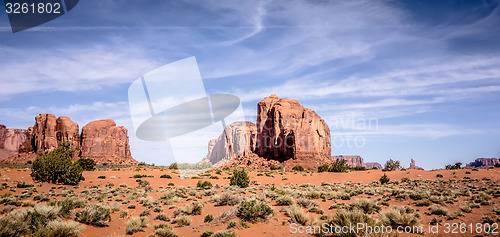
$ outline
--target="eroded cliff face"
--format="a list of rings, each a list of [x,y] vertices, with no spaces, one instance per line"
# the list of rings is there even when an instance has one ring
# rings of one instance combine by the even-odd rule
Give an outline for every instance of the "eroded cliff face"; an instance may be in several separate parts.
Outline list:
[[[1,162],[10,163],[24,163],[30,160],[34,160],[37,155],[54,150],[61,142],[71,142],[71,147],[76,151],[73,155],[73,161],[82,157],[94,159],[98,163],[121,163],[128,164],[137,162],[131,157],[127,131],[124,127],[117,127],[114,121],[110,119],[94,121],[86,125],[82,130],[82,134],[79,133],[79,125],[68,117],[62,116],[58,118],[52,114],[41,114],[35,117],[35,125],[24,131],[24,139],[20,138],[16,140],[19,144],[12,155],[11,153],[8,158],[4,158]],[[0,127],[0,134],[4,134],[3,130]]]
[[[136,163],[136,161],[132,159],[129,144],[129,139],[127,135],[127,129],[121,126],[117,127],[115,122],[109,118],[105,120],[98,120],[89,123],[82,128],[81,143],[81,152],[80,156],[83,158],[90,158],[99,163],[107,162],[112,163]]]
[[[377,168],[377,169],[382,170],[383,169],[381,164],[377,162],[366,162],[365,165],[366,169],[370,169]]]
[[[500,160],[497,158],[477,158],[475,161],[470,163],[466,165],[466,168],[477,168],[486,169],[492,167],[493,167],[497,164],[500,163]]]
[[[227,126],[219,137],[210,141],[208,145],[209,148],[207,156],[201,162],[209,161],[216,166],[222,165],[236,158],[249,155],[256,149],[256,141],[257,137],[256,130],[256,125],[250,122],[236,122]]]
[[[0,126],[0,159],[6,158],[13,155],[17,154],[20,145],[26,140],[27,130],[23,129],[9,129],[5,127],[7,126],[1,125]]]
[[[287,99],[281,99],[274,94],[258,103],[257,132],[257,146],[256,153],[261,156],[283,162],[290,160],[295,160],[297,164],[302,163],[308,166],[308,161],[313,161],[316,159],[329,159],[331,154],[331,148],[330,131],[325,121],[313,111],[302,106],[297,100]]]

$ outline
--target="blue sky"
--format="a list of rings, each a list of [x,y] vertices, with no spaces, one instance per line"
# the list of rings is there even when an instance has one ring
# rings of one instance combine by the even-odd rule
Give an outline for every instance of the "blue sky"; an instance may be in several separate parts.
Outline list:
[[[131,83],[141,75],[163,65],[195,55],[208,93],[229,93],[241,97],[247,121],[255,122],[257,102],[271,94],[299,100],[304,106],[313,109],[329,124],[332,135],[332,155],[361,155],[365,160],[383,163],[390,158],[399,160],[407,167],[412,157],[425,169],[439,168],[454,162],[469,162],[479,157],[498,157],[500,153],[500,43],[500,22],[499,1],[337,1],[319,0],[297,1],[138,1],[93,0],[81,2],[69,13],[39,27],[13,34],[3,10],[0,16],[0,123],[12,128],[26,128],[33,125],[35,116],[41,112],[68,116],[82,127],[91,120],[111,118],[129,129],[133,156],[138,160],[157,164],[168,163],[172,160],[142,154],[160,144],[146,144],[134,137],[127,99],[127,90]]]

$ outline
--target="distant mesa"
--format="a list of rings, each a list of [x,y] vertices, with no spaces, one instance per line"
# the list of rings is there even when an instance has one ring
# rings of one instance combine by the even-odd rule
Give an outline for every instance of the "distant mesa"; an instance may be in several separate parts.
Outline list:
[[[41,114],[35,117],[35,124],[26,130],[22,129],[6,129],[4,125],[0,125],[0,162],[5,163],[23,163],[34,160],[36,156],[53,150],[62,142],[68,141],[75,151],[73,159],[84,158],[92,158],[98,163],[110,163],[133,164],[138,163],[131,156],[127,133],[127,129],[123,127],[117,127],[114,121],[110,119],[94,121],[83,127],[81,136],[79,133],[79,125],[68,117],[62,116],[58,118],[52,114]]]
[[[495,165],[500,163],[500,160],[497,158],[477,158],[474,162],[470,162],[470,163],[466,165],[466,168],[471,168],[486,169],[490,168],[495,166]]]
[[[381,164],[377,162],[366,162],[365,165],[366,169],[373,169],[375,168],[379,170],[382,170],[383,168]]]
[[[376,162],[369,162],[365,163],[363,158],[360,156],[349,156],[339,155],[337,156],[332,156],[332,160],[335,161],[346,160],[346,164],[347,164],[352,167],[364,167],[367,169],[371,169],[375,168],[380,170],[382,169],[382,165]]]

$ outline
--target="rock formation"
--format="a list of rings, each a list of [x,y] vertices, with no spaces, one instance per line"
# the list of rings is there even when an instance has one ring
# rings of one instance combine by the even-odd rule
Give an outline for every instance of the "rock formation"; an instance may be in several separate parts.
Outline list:
[[[477,158],[475,161],[470,163],[466,165],[466,168],[478,168],[485,169],[493,167],[500,162],[498,158]]]
[[[256,125],[250,122],[236,122],[227,126],[222,133],[217,139],[212,139],[207,146],[209,147],[207,156],[201,162],[209,161],[216,166],[222,165],[238,157],[250,155],[256,148],[256,143],[257,135],[256,130]]]
[[[274,94],[258,103],[257,132],[257,144],[256,153],[260,156],[282,162],[286,162],[290,165],[300,164],[307,168],[313,168],[330,160],[331,152],[331,146],[330,131],[326,122],[322,119],[313,111],[302,106],[297,100],[287,99],[281,99]]]
[[[415,169],[422,170],[424,169],[415,165],[415,160],[411,159],[410,165],[408,169]]]
[[[346,162],[349,166],[354,167],[365,167],[365,164],[363,158],[359,156],[346,156],[340,155],[338,156],[332,156],[332,159],[333,161],[346,160]]]
[[[7,129],[5,125],[0,125],[0,159],[6,158],[10,156],[15,155],[18,151],[20,145],[26,140],[26,136],[27,130],[23,129]]]
[[[53,150],[62,142],[68,141],[74,150],[73,159],[76,160],[81,157],[94,159],[98,163],[138,163],[131,156],[128,141],[127,130],[123,127],[116,127],[114,120],[101,120],[92,122],[86,125],[82,130],[82,135],[79,134],[79,125],[67,117],[62,116],[58,118],[52,114],[41,114],[35,117],[35,125],[26,130],[20,130],[17,139],[18,144],[16,150],[7,158],[2,159],[1,162],[8,163],[24,163],[30,160],[34,160],[37,155]],[[4,134],[3,130],[0,126],[0,134]]]
[[[110,163],[135,163],[136,161],[132,159],[128,142],[127,129],[121,126],[117,127],[115,122],[109,118],[105,120],[101,120],[90,122],[82,128],[81,143],[81,152],[80,156],[83,158],[90,158],[95,160],[99,163],[109,162]]]
[[[381,170],[383,169],[381,164],[377,162],[366,162],[365,165],[366,169],[371,169],[375,168]]]

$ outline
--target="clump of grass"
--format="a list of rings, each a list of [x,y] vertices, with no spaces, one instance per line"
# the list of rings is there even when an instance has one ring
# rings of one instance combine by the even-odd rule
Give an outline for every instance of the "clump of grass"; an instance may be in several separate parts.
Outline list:
[[[99,205],[92,205],[94,206],[87,207],[79,212],[76,213],[76,220],[82,223],[97,226],[107,226],[108,221],[111,221],[110,210]]]
[[[232,208],[224,212],[218,217],[215,219],[220,222],[225,223],[231,220],[236,217],[238,210],[237,208]]]
[[[271,207],[264,203],[260,201],[255,200],[252,200],[248,201],[242,201],[242,202],[239,207],[238,210],[237,216],[241,218],[241,219],[245,221],[256,222],[263,221],[267,220],[268,216],[272,214],[273,214],[273,210]]]
[[[415,230],[415,228],[412,228],[420,225],[419,217],[418,214],[414,213],[414,210],[408,207],[395,207],[383,212],[379,215],[381,223],[385,225],[389,225],[396,228],[400,226],[403,227],[408,227],[406,226],[413,227],[410,229]]]
[[[295,223],[303,225],[306,225],[308,222],[309,221],[309,217],[303,209],[295,205],[291,205],[293,206],[289,206],[286,210],[286,214],[291,218],[290,221],[291,223]]]
[[[182,214],[187,215],[201,215],[202,210],[203,208],[203,204],[200,202],[194,202],[192,203],[187,205],[183,208],[176,210],[174,213],[175,216]]]
[[[82,208],[86,206],[86,202],[87,201],[76,198],[63,198],[62,200],[58,201],[56,205],[61,207],[61,214],[65,216],[68,216],[70,213],[70,211],[76,208]]]
[[[192,221],[190,217],[188,216],[181,216],[176,218],[175,217],[172,221],[172,224],[177,224],[179,227],[186,226],[190,225]]]
[[[276,205],[281,206],[289,206],[294,204],[294,200],[291,196],[287,195],[281,195],[283,196],[279,196],[276,200]]]
[[[155,234],[161,237],[176,237],[178,236],[176,232],[174,231],[173,231],[172,227],[164,225],[160,226],[157,229],[155,225]]]
[[[311,208],[309,207],[317,206],[317,203],[313,201],[306,198],[299,198],[297,202],[297,204],[303,207],[304,208]]]
[[[236,237],[236,235],[234,231],[228,230],[221,230],[216,232],[211,236],[214,237]]]
[[[172,179],[172,177],[171,176],[167,174],[164,174],[159,177],[161,178]]]
[[[431,202],[428,200],[420,200],[418,201],[417,201],[415,205],[418,206],[430,206]]]
[[[229,192],[226,192],[221,195],[216,195],[211,198],[212,201],[214,201],[216,206],[223,206],[227,205],[232,206],[239,204],[242,200],[242,198]]]
[[[214,233],[211,231],[204,231],[201,236],[202,237],[211,237]]]
[[[203,181],[205,182],[198,181],[197,186],[197,188],[202,189],[209,189],[213,187],[213,184],[212,183],[208,181]]]
[[[356,199],[350,206],[351,209],[355,209],[356,208],[361,210],[365,213],[368,214],[370,214],[381,211],[381,207],[377,205],[376,201],[365,199]]]
[[[84,227],[80,225],[76,222],[70,221],[66,222],[58,220],[54,220],[54,221],[49,222],[45,227],[41,228],[33,234],[33,237],[58,237],[56,236],[65,237],[79,237],[80,235],[80,231],[84,229]]]
[[[166,214],[162,213],[159,214],[153,219],[157,220],[161,220],[167,222],[171,221],[170,220],[170,219]]]
[[[350,210],[342,209],[337,211],[329,222],[330,225],[337,228],[341,228],[345,226],[356,226],[361,223],[365,226],[373,226],[376,222],[361,210],[357,209]],[[359,230],[355,233],[345,233],[344,237],[345,236],[352,237],[360,235],[367,231],[363,229],[364,230]]]
[[[429,208],[431,214],[436,215],[442,216],[446,216],[448,213],[448,211],[444,208],[440,206],[433,206]]]
[[[144,217],[134,217],[127,222],[126,233],[129,234],[133,234],[140,231],[144,231],[144,228],[146,228],[148,223],[148,218]]]
[[[500,206],[497,206],[493,208],[493,212],[497,215],[500,215]]]
[[[460,207],[461,211],[465,212],[466,213],[470,213],[472,212],[472,208],[470,203],[467,203],[461,206]]]

